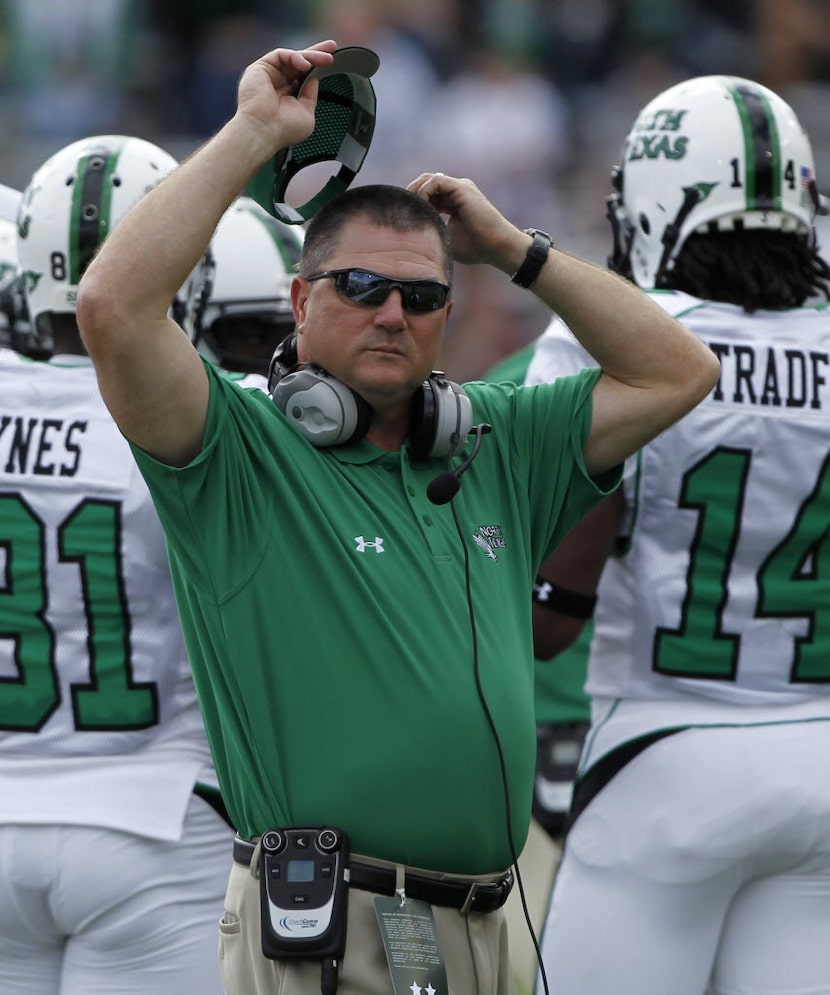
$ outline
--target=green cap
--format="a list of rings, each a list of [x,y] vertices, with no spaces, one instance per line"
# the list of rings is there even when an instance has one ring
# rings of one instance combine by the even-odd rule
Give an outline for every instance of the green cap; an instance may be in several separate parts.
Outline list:
[[[273,216],[288,224],[301,224],[313,216],[322,205],[347,188],[361,167],[369,148],[375,127],[376,95],[369,79],[381,64],[377,54],[366,48],[354,46],[335,50],[332,64],[314,69],[301,82],[299,93],[309,79],[318,78],[320,82],[313,132],[304,140],[279,152],[261,167],[248,183],[245,192]],[[302,206],[294,207],[283,201],[290,181],[302,169],[313,164],[327,161],[341,162],[341,169],[326,182],[322,189]]]

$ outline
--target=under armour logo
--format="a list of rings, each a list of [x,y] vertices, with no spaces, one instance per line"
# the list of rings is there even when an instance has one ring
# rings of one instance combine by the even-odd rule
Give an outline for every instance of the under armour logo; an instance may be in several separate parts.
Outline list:
[[[375,552],[379,554],[385,552],[383,545],[384,540],[380,537],[375,537],[374,541],[367,541],[363,535],[354,537],[354,541],[357,543],[356,552],[363,553],[369,548],[374,548]]]
[[[544,603],[549,601],[553,591],[552,585],[549,582],[546,581],[534,584],[533,591],[534,599],[538,602]]]

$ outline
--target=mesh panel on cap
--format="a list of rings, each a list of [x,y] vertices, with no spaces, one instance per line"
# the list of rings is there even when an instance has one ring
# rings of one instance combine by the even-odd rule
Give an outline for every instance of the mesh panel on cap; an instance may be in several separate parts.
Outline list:
[[[343,139],[349,132],[354,94],[354,88],[348,75],[342,74],[325,77],[321,82],[315,117],[315,128],[311,135],[294,146],[292,154],[295,162],[299,166],[307,161],[312,162],[319,161],[321,157],[336,157]]]

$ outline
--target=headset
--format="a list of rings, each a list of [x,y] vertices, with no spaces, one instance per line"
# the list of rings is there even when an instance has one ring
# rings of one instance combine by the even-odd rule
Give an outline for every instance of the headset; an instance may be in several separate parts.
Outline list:
[[[267,388],[275,404],[301,434],[317,447],[329,447],[358,440],[366,434],[371,423],[373,412],[369,402],[317,364],[297,362],[297,332],[291,332],[278,346],[271,360]],[[413,459],[450,458],[464,447],[468,435],[472,429],[472,405],[463,388],[447,379],[442,372],[434,370],[412,397],[412,424],[409,441]]]

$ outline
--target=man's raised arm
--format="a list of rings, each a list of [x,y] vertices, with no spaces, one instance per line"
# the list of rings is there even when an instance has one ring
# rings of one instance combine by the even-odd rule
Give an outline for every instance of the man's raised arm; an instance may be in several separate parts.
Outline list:
[[[276,48],[247,68],[240,79],[236,113],[217,135],[146,195],[128,213],[114,229],[81,280],[76,314],[86,349],[95,364],[103,398],[125,436],[154,456],[173,465],[184,465],[200,451],[208,400],[208,381],[201,359],[185,334],[167,314],[173,298],[205,252],[219,220],[256,170],[278,151],[303,139],[313,130],[317,88],[315,80],[297,97],[298,85],[313,67],[329,65],[337,43],[328,40],[303,51]]]
[[[553,247],[530,289],[565,322],[604,372],[594,388],[592,426],[584,451],[587,469],[594,475],[614,467],[697,405],[718,382],[719,361],[708,347],[652,301],[644,291],[614,273]],[[511,275],[520,269],[533,238],[513,225],[483,196],[472,181],[437,173],[420,175],[408,188],[429,200],[449,218],[454,254],[459,262],[489,264]]]

